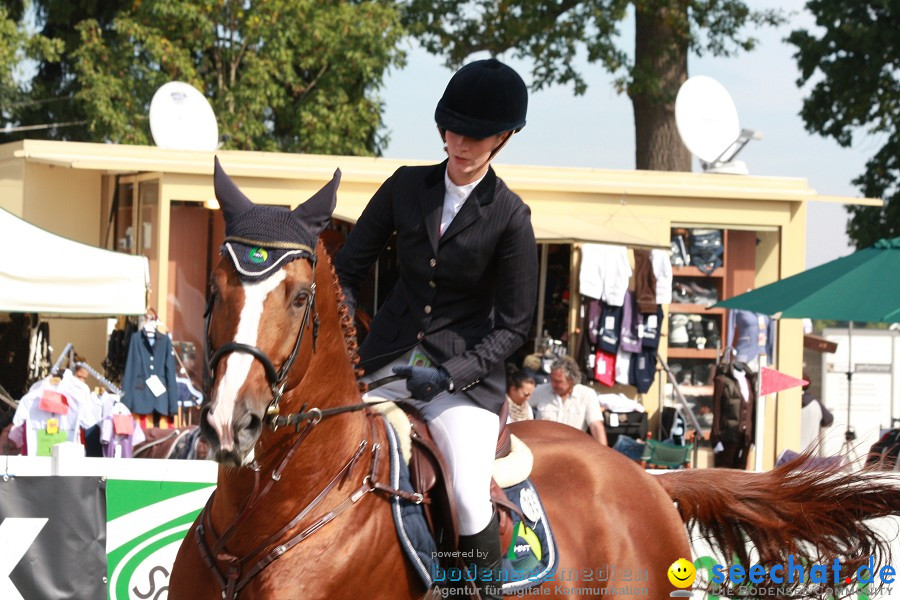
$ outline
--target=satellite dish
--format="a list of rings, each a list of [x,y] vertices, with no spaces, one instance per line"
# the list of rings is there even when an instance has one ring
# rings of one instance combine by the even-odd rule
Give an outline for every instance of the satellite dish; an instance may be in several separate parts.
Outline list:
[[[161,86],[155,93],[151,101],[149,112],[150,129],[154,141],[157,146],[165,149],[213,151],[218,145],[219,139],[217,122],[211,106],[201,92],[187,83],[173,80]]]
[[[740,136],[740,129],[737,111],[734,102],[727,91],[718,81],[706,76],[695,76],[690,78],[680,87],[675,104],[675,115],[678,132],[689,151],[706,163],[714,163]]]

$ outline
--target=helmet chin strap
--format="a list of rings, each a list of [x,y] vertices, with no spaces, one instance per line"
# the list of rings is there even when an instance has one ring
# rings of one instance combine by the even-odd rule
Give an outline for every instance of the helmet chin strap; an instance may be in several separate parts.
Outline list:
[[[499,152],[508,142],[512,136],[516,132],[512,131],[508,131],[505,136],[500,143],[500,144],[493,149],[489,157],[488,162],[492,161],[493,159]]]

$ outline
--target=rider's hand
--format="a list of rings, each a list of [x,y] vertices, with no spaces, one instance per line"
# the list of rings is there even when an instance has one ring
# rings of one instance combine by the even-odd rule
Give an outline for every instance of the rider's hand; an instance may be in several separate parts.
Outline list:
[[[392,369],[395,374],[407,378],[407,387],[413,398],[424,401],[429,401],[442,391],[450,391],[451,379],[449,373],[442,367],[396,366]]]

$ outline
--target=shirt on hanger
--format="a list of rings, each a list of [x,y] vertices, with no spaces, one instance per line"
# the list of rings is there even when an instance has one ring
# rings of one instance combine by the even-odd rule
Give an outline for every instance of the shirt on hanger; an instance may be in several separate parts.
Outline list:
[[[89,387],[75,376],[70,370],[66,369],[58,383],[54,383],[52,377],[48,377],[33,384],[26,395],[21,398],[13,419],[13,429],[10,433],[10,439],[19,445],[28,456],[49,456],[51,446],[64,441],[80,442],[80,430],[84,423],[92,423],[92,408]],[[64,396],[66,405],[65,414],[41,409],[41,400],[45,392],[55,392]]]
[[[608,304],[614,306],[622,306],[632,273],[626,247],[606,244],[582,244],[582,252],[581,265],[579,277],[581,294],[592,298],[601,299]]]

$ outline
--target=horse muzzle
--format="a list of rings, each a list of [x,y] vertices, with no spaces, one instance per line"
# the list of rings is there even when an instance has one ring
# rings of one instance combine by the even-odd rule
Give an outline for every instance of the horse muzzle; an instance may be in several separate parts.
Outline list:
[[[253,459],[253,450],[262,430],[263,421],[262,417],[251,412],[246,412],[231,421],[224,421],[217,419],[214,410],[208,406],[204,406],[201,411],[200,426],[202,434],[209,444],[211,452],[217,462],[224,465],[238,467],[250,463]]]

